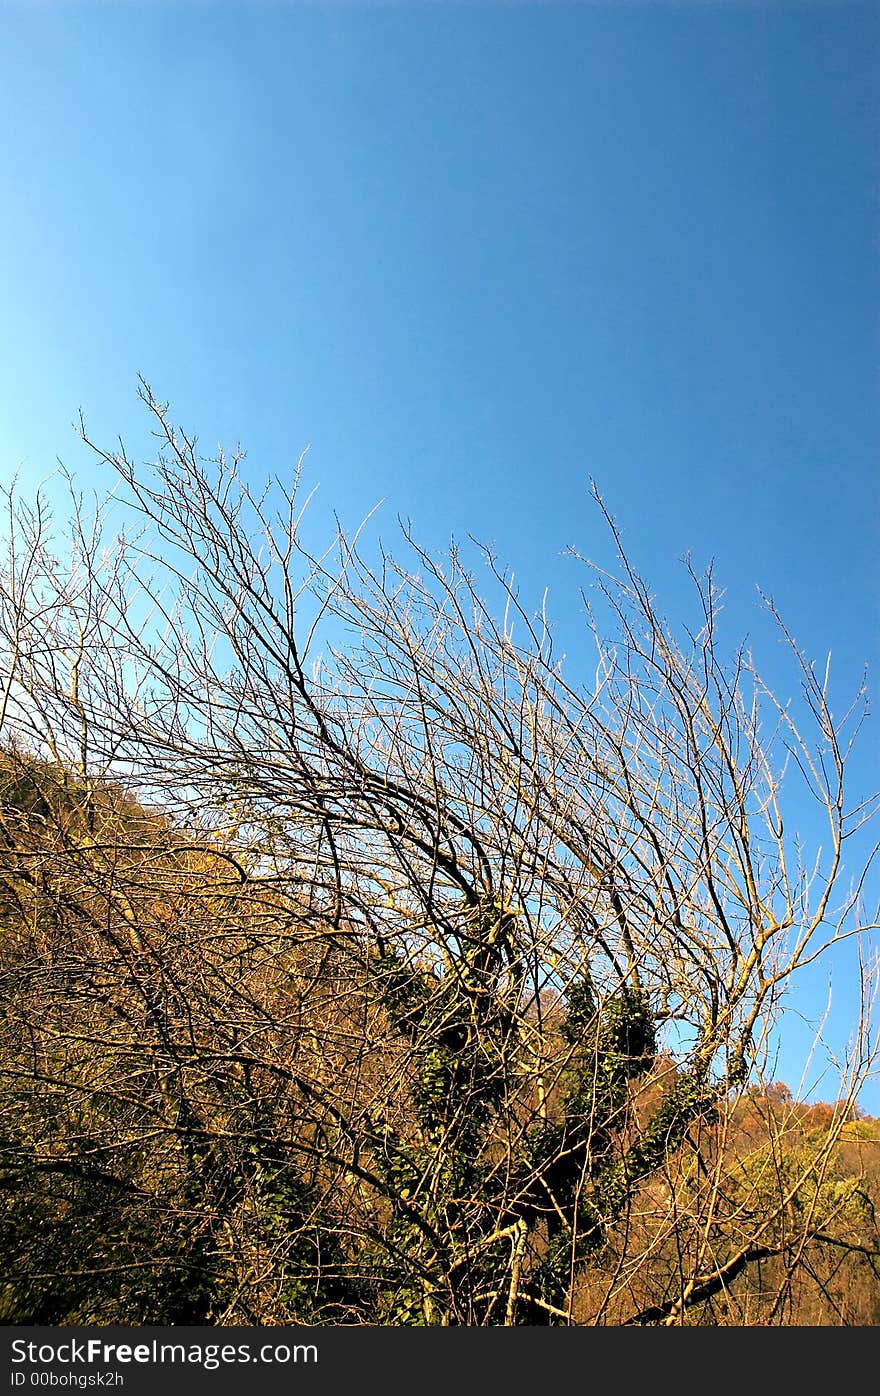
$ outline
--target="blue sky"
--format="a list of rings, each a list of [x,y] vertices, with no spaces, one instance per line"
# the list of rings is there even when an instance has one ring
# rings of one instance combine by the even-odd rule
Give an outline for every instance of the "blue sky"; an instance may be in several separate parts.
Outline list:
[[[136,453],[148,453],[147,423],[134,398],[140,372],[208,449],[242,440],[253,479],[289,466],[310,442],[309,481],[320,483],[320,506],[354,524],[381,497],[384,535],[400,512],[432,546],[469,531],[494,543],[536,595],[546,582],[567,638],[576,634],[576,576],[562,549],[609,556],[585,484],[594,475],[671,617],[685,601],[678,559],[716,560],[731,638],[760,630],[754,586],[772,593],[806,650],[821,657],[832,648],[842,693],[866,664],[880,671],[880,399],[878,395],[880,11],[876,5],[645,5],[0,5],[0,473],[33,488],[60,456],[87,480],[92,468],[70,429],[80,406],[99,441],[122,434]],[[863,786],[880,779],[874,722],[855,770]],[[837,1031],[846,1031],[846,984],[834,999]],[[779,654],[768,638],[759,658],[774,678]]]

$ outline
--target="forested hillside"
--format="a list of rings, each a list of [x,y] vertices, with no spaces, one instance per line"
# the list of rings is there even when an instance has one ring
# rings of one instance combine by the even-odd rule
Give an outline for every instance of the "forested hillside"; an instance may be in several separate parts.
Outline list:
[[[85,783],[66,767],[7,751],[0,763],[0,991],[4,1007],[0,1045],[1,1322],[50,1324],[550,1322],[662,1322],[677,1312],[683,1265],[694,1280],[683,1322],[868,1324],[880,1321],[880,1125],[842,1106],[798,1106],[779,1085],[693,1106],[694,1081],[653,1048],[651,1020],[632,1000],[606,1006],[600,1023],[582,983],[532,1008],[519,1025],[515,1076],[512,1022],[479,1002],[489,968],[473,962],[454,988],[343,931],[331,931],[215,831],[181,830],[111,786]]]

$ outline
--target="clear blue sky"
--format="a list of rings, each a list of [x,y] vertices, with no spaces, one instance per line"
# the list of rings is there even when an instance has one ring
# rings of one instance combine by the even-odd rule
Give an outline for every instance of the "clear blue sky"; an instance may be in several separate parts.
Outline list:
[[[755,583],[772,593],[807,650],[821,657],[831,647],[842,681],[853,682],[864,662],[880,673],[880,399],[877,376],[880,320],[880,9],[875,5],[466,5],[52,5],[0,5],[0,472],[33,486],[60,457],[81,471],[90,468],[70,429],[81,406],[94,436],[147,453],[146,421],[134,398],[140,372],[206,446],[242,439],[254,479],[294,461],[306,443],[323,504],[351,524],[384,497],[383,533],[402,512],[431,545],[468,530],[494,543],[535,592],[547,581],[564,624],[573,623],[575,575],[559,555],[566,545],[607,556],[584,483],[593,474],[624,527],[633,554],[674,614],[683,594],[676,562],[690,548],[699,563],[715,556],[733,636],[756,628]],[[880,776],[875,721],[856,771],[866,784]],[[837,1030],[846,1028],[846,985],[835,997]]]

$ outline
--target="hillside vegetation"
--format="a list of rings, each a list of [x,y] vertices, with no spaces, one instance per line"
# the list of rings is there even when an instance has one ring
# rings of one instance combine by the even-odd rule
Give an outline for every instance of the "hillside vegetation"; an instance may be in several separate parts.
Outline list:
[[[586,1009],[581,994],[545,1006],[545,1051],[557,1074],[540,1117],[525,1073],[513,1102],[490,1059],[491,1041],[473,1052],[451,994],[426,1007],[422,983],[351,936],[332,935],[213,833],[184,832],[108,785],[87,786],[68,769],[7,752],[0,763],[2,1037],[0,1041],[0,1247],[5,1258],[0,1320],[6,1323],[393,1323],[430,1321],[432,1290],[464,1291],[456,1266],[467,1267],[478,1322],[508,1321],[513,1248],[522,1234],[520,1322],[552,1319],[554,1243],[553,1207],[570,1208],[578,1184],[583,1229],[569,1322],[662,1322],[673,1312],[684,1264],[698,1279],[687,1323],[871,1324],[880,1320],[880,1122],[858,1118],[849,1105],[796,1105],[783,1087],[753,1087],[678,1126],[682,1094],[693,1088],[672,1062],[633,1040],[633,1020],[586,1067],[577,1047]],[[497,1132],[506,1110],[518,1118],[516,1143]],[[436,1018],[426,1042],[414,1030],[426,1011]],[[585,1121],[591,1135],[587,1184],[581,1137]],[[620,1165],[628,1158],[634,1176],[625,1197]],[[661,1125],[672,1133],[644,1160]],[[711,1251],[702,1231],[711,1199]],[[513,1203],[509,1174],[522,1169]]]

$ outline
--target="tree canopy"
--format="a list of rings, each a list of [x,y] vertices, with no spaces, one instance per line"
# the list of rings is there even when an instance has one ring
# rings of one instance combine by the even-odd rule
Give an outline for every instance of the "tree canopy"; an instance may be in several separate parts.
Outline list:
[[[74,499],[67,546],[55,539],[45,504],[9,499],[8,560],[0,578],[0,641],[5,683],[0,720],[0,971],[5,1009],[0,1029],[2,1244],[15,1263],[0,1292],[6,1322],[504,1324],[750,1322],[876,1322],[876,1176],[861,1158],[852,1105],[877,1053],[867,1014],[872,974],[865,895],[871,857],[849,866],[845,855],[877,806],[848,796],[846,763],[862,717],[861,695],[840,721],[831,712],[827,674],[805,659],[779,619],[804,717],[768,690],[746,652],[719,652],[715,579],[692,574],[699,625],[677,629],[665,621],[598,495],[595,503],[619,551],[617,575],[591,571],[615,631],[586,620],[594,658],[586,685],[556,662],[548,618],[530,612],[491,553],[482,549],[483,586],[456,547],[438,557],[404,529],[399,550],[368,563],[355,537],[318,556],[304,545],[299,480],[253,492],[235,459],[206,460],[145,386],[161,449],[152,467],[94,446],[118,482],[94,518]],[[863,947],[864,1005],[836,1105],[824,1120],[761,1084],[768,1042],[795,974],[846,938]],[[788,831],[792,781],[824,820],[823,848],[813,853]],[[837,1282],[842,1264],[866,1283],[847,1311]]]

